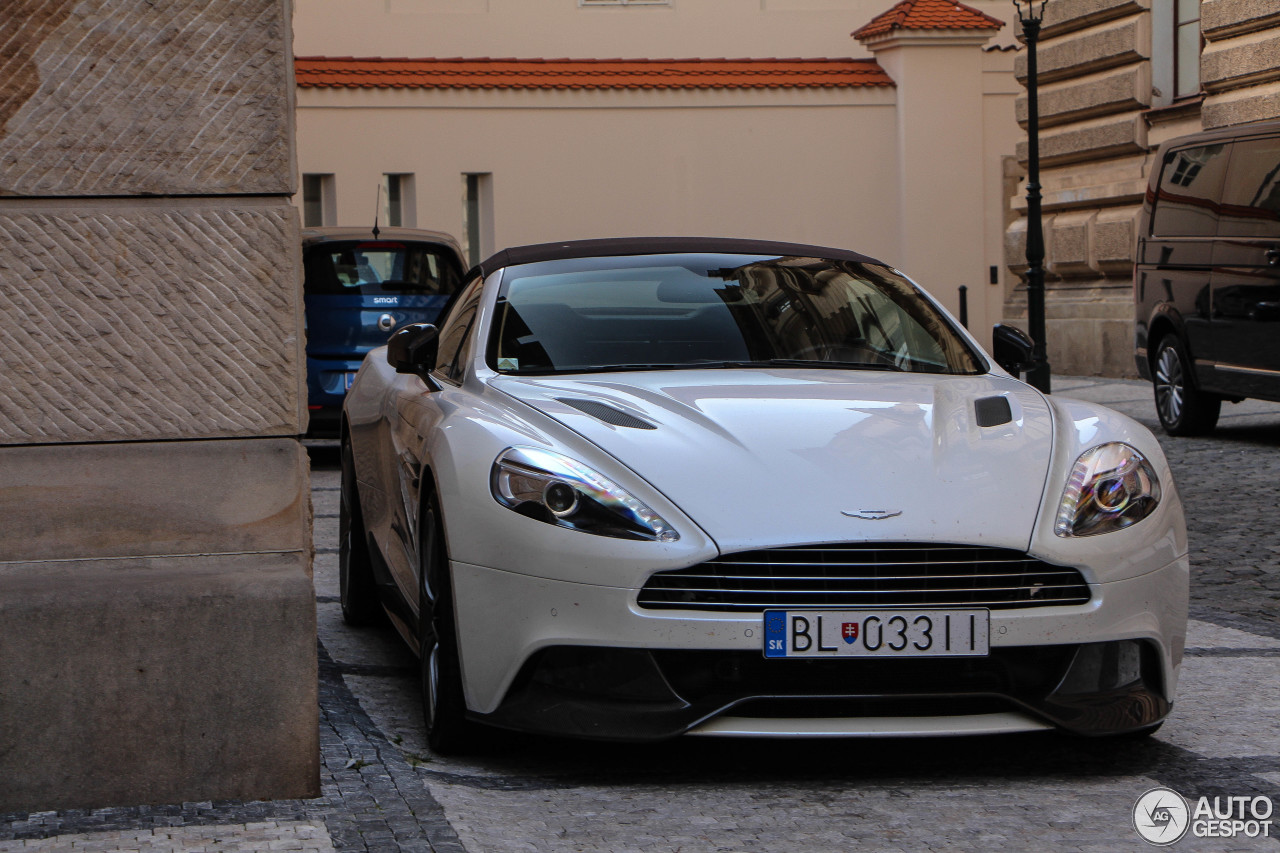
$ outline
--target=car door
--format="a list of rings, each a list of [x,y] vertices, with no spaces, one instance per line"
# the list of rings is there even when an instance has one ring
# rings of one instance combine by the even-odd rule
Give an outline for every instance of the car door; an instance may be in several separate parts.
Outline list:
[[[1280,398],[1280,137],[1241,140],[1234,144],[1224,189],[1218,239],[1214,247],[1213,298],[1213,344],[1217,385],[1242,396]]]
[[[1143,235],[1139,248],[1138,302],[1174,316],[1202,387],[1213,378],[1211,326],[1212,307],[1210,286],[1213,244],[1216,235],[1220,193],[1228,163],[1229,143],[1218,142],[1172,149],[1166,154],[1152,206],[1150,233]],[[1159,342],[1151,341],[1148,346],[1155,347]]]
[[[432,431],[439,426],[450,405],[441,398],[459,393],[464,364],[463,354],[477,315],[483,280],[478,276],[467,284],[440,327],[437,366],[431,376],[442,388],[438,391],[430,390],[423,378],[416,375],[398,375],[387,398],[388,482],[393,484],[395,493],[391,500],[390,528],[393,553],[386,555],[393,580],[416,615],[418,603],[417,535],[423,478],[431,475],[424,470],[430,461],[424,456]]]

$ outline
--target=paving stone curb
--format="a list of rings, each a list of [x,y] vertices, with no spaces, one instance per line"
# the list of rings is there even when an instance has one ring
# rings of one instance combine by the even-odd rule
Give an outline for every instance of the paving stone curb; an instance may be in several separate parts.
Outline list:
[[[337,850],[367,850],[373,853],[400,851],[404,853],[465,853],[464,848],[445,817],[443,810],[427,790],[421,772],[410,765],[398,748],[386,739],[342,680],[342,670],[319,645],[319,668],[321,707],[326,726],[322,727],[321,751],[324,794],[315,813],[323,816]]]

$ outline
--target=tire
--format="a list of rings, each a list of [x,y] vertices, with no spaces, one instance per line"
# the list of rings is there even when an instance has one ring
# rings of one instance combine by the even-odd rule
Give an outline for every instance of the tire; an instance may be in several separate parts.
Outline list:
[[[1153,389],[1157,413],[1162,426],[1168,435],[1179,436],[1203,435],[1212,431],[1218,420],[1222,401],[1219,397],[1199,391],[1194,385],[1191,362],[1181,341],[1176,335],[1170,334],[1160,340],[1152,366]]]
[[[353,626],[368,626],[380,620],[382,613],[373,572],[366,531],[364,526],[355,479],[353,455],[349,440],[343,439],[341,446],[341,472],[339,522],[339,574],[341,607],[344,623]]]
[[[447,756],[461,754],[471,750],[475,740],[476,726],[466,719],[447,548],[436,492],[428,487],[421,500],[422,518],[418,535],[420,604],[418,624],[422,699],[428,746],[434,753]]]

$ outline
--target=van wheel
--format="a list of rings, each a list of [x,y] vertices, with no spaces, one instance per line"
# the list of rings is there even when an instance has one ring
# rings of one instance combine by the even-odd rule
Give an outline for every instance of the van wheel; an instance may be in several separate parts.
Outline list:
[[[1171,333],[1160,341],[1153,366],[1153,383],[1156,408],[1161,425],[1168,434],[1176,436],[1202,435],[1214,430],[1220,414],[1221,398],[1198,390],[1193,384],[1191,362],[1180,339]]]
[[[374,624],[381,617],[381,607],[372,570],[372,563],[355,480],[353,453],[349,441],[344,439],[341,446],[341,475],[339,505],[339,576],[341,608],[344,622],[355,627]]]

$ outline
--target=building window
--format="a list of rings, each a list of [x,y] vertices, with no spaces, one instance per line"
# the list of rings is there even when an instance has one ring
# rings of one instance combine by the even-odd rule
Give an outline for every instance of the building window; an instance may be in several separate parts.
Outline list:
[[[412,174],[388,173],[383,175],[380,213],[380,220],[389,227],[416,227],[416,206],[414,192],[414,178]]]
[[[472,266],[476,265],[494,251],[493,230],[493,197],[491,173],[469,173],[463,175],[463,226],[462,233],[464,254]]]
[[[1169,106],[1177,101],[1196,97],[1200,92],[1200,62],[1202,43],[1200,28],[1200,0],[1166,0],[1152,4],[1151,10],[1153,46],[1151,59],[1153,91],[1152,107]]]
[[[303,174],[302,179],[302,189],[303,201],[302,210],[304,227],[317,227],[336,224],[336,203],[334,189],[334,176],[330,174]]]
[[[1174,99],[1190,97],[1198,94],[1200,90],[1200,67],[1201,45],[1200,16],[1200,0],[1176,0],[1174,27]]]

